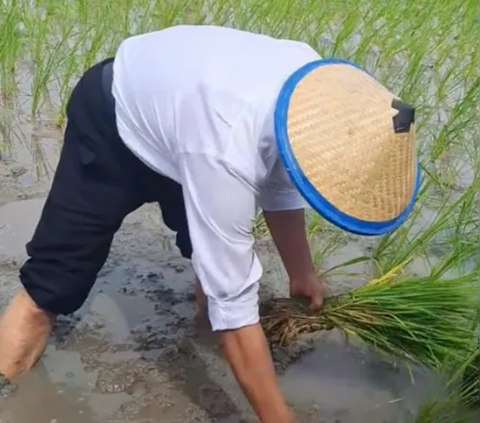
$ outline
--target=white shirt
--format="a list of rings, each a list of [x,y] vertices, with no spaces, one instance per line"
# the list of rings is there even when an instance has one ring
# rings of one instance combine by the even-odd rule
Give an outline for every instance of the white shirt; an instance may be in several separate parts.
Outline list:
[[[253,249],[252,224],[259,208],[272,211],[303,208],[303,199],[292,185],[278,157],[273,124],[273,115],[278,95],[283,83],[293,72],[307,63],[321,58],[314,50],[304,43],[265,36],[222,27],[208,26],[176,26],[156,32],[132,37],[122,43],[115,58],[113,88],[119,134],[129,149],[148,166],[182,185],[193,252],[192,262],[208,300],[209,316],[213,330],[235,329],[258,322],[258,282],[262,273],[262,267]]]

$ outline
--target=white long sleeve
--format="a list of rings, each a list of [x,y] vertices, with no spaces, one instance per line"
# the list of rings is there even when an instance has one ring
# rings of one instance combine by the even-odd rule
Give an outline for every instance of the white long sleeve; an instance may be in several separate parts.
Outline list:
[[[193,153],[180,156],[182,175],[182,182],[190,234],[193,248],[193,265],[208,300],[209,317],[213,330],[235,329],[258,322],[258,282],[262,273],[262,268],[257,256],[253,249],[253,238],[251,234],[252,222],[256,214],[256,201],[254,193],[240,180],[228,172],[228,168],[215,157]]]

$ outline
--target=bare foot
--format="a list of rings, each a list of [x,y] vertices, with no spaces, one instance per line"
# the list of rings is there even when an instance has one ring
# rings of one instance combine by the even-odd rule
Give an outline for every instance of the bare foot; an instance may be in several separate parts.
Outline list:
[[[49,313],[39,308],[31,298],[26,291],[22,289],[11,302],[0,321],[0,374],[2,374],[8,379],[12,379],[29,370],[35,365],[43,353],[45,349],[55,321],[55,317]]]

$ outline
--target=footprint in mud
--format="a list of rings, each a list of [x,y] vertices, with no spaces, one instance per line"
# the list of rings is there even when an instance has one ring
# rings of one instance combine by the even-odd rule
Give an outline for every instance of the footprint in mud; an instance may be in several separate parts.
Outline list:
[[[0,375],[0,397],[8,397],[16,391],[17,387],[17,386],[13,384],[9,381],[1,374]]]
[[[129,391],[136,382],[136,378],[134,374],[125,369],[121,367],[116,367],[109,369],[104,369],[100,370],[96,383],[95,388],[96,391],[103,394],[113,394],[125,392]]]

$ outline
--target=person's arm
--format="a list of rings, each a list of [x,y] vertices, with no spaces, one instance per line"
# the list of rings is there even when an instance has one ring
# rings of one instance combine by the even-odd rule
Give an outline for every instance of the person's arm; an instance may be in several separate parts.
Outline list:
[[[256,203],[254,194],[246,184],[230,174],[229,170],[217,160],[206,155],[184,153],[179,156],[182,172],[182,182],[190,234],[193,248],[192,262],[203,291],[207,298],[209,319],[214,331],[219,331],[227,359],[240,385],[262,423],[293,423],[294,418],[284,399],[276,379],[272,359],[259,321],[258,302],[258,282],[262,272],[261,265],[253,249],[253,239],[251,233],[251,224],[256,212]]]
[[[262,423],[295,423],[295,417],[285,402],[282,394],[277,383],[273,364],[261,325],[257,323],[253,325],[230,331],[224,331],[220,333],[226,356],[242,389]]]
[[[264,186],[260,196],[260,202],[266,222],[288,275],[290,279],[290,294],[307,297],[310,301],[313,309],[317,309],[322,306],[325,294],[325,288],[323,284],[318,278],[312,261],[312,257],[306,231],[304,201],[289,179],[280,160],[278,160],[268,181]]]
[[[301,280],[306,278],[315,273],[305,227],[305,212],[302,207],[301,209],[292,210],[264,211],[265,220],[277,248],[290,280]]]

